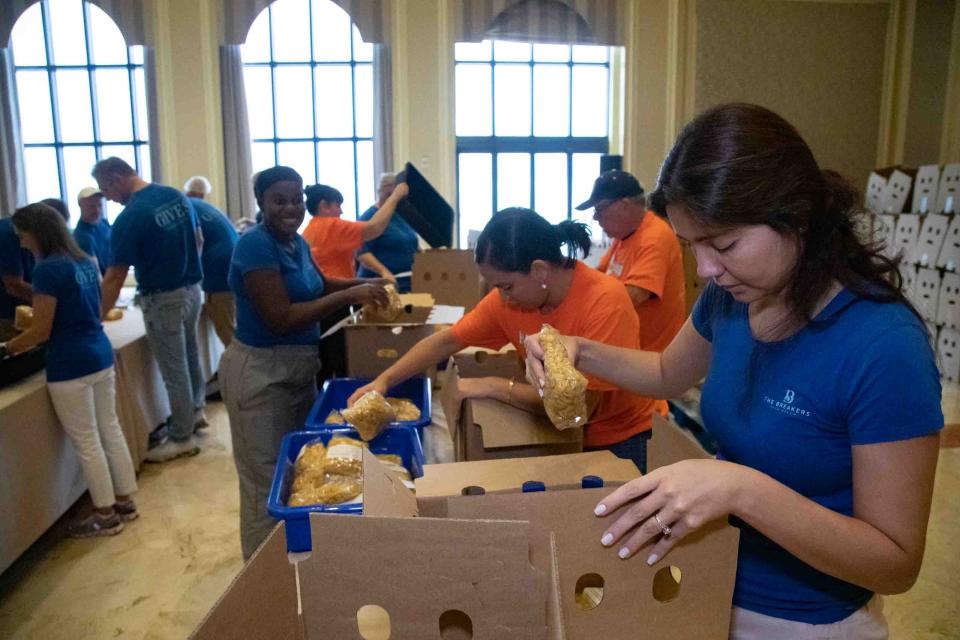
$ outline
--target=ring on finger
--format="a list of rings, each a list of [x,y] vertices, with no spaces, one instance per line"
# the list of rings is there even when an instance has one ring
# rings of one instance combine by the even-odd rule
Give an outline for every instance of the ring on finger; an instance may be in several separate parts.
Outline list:
[[[659,513],[655,513],[654,518],[661,531],[664,536],[668,536],[672,533],[672,528],[666,525],[662,522],[660,518]]]

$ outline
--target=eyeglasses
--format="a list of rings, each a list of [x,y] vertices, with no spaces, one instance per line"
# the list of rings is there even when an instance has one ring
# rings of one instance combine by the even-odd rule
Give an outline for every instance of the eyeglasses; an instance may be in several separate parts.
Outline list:
[[[597,203],[594,207],[594,212],[595,216],[599,216],[610,207],[618,201],[616,200],[605,200]]]

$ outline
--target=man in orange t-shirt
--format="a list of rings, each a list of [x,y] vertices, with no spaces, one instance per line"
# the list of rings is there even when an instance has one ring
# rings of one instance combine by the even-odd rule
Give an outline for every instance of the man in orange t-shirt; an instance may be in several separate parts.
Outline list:
[[[675,234],[667,222],[647,210],[643,189],[634,176],[627,172],[612,170],[603,173],[595,182],[590,199],[577,206],[578,211],[594,207],[594,218],[609,237],[613,238],[613,243],[598,265],[598,270],[616,278],[625,286],[639,319],[639,345],[641,350],[663,352],[685,322],[685,287],[681,248]],[[653,412],[667,415],[666,401],[644,398],[646,423],[651,425]]]
[[[406,183],[400,183],[369,221],[349,221],[341,218],[343,197],[339,191],[331,186],[319,184],[305,188],[307,210],[313,218],[301,235],[310,247],[313,260],[324,276],[342,279],[356,278],[355,253],[365,242],[377,238],[385,231],[400,200],[408,194]]]

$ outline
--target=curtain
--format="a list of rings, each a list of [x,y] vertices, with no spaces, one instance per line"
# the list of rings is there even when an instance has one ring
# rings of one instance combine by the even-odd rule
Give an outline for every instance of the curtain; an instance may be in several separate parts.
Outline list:
[[[11,48],[0,48],[0,215],[10,215],[17,207],[26,204],[26,189],[23,158],[19,127],[19,116],[16,98],[14,68]]]
[[[219,49],[221,85],[221,98],[226,182],[225,189],[227,214],[233,221],[244,217],[253,217],[256,211],[252,187],[252,175],[251,138],[247,111],[242,59],[239,45],[221,45]]]
[[[392,91],[392,70],[391,57],[389,45],[377,44],[374,48],[373,66],[374,82],[374,114],[373,139],[374,179],[377,180],[382,173],[395,171],[393,152]]]
[[[627,0],[460,0],[454,5],[455,17],[455,38],[457,42],[478,42],[486,38],[510,39],[537,42],[576,43],[621,46],[625,44],[625,31]]]
[[[151,182],[162,183],[162,167],[160,150],[161,142],[159,127],[158,100],[156,76],[156,56],[152,47],[144,47],[144,70],[148,120],[149,153],[151,170]]]

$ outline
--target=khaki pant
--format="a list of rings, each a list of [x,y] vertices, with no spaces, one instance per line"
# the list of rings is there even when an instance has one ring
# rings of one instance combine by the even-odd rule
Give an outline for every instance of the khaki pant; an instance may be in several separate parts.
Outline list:
[[[240,524],[241,544],[244,560],[248,559],[268,535],[276,523],[267,511],[266,504],[282,439],[287,432],[302,428],[316,396],[316,375],[319,369],[316,346],[280,346],[269,348],[253,348],[235,339],[221,357],[219,369],[221,391],[229,416],[235,464],[238,472],[240,493]]]
[[[218,292],[212,293],[206,292],[203,311],[213,323],[216,334],[225,347],[229,346],[233,338],[236,325],[236,309],[234,295],[230,292]]]
[[[874,595],[868,603],[845,619],[830,624],[816,625],[781,619],[753,612],[737,607],[733,607],[729,640],[885,640],[889,638],[887,623],[883,614],[883,605],[881,596]]]

